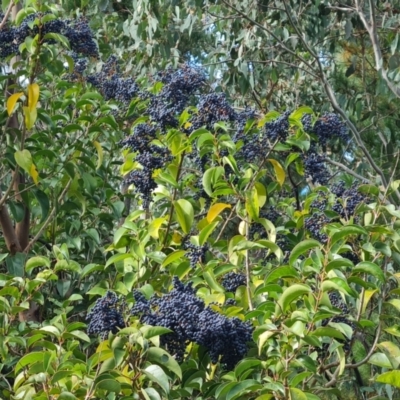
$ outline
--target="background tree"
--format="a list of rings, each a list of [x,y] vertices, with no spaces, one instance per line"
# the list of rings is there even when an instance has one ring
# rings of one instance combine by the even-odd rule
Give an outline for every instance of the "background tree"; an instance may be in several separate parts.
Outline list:
[[[376,25],[392,31],[394,20],[379,20],[371,4],[332,5],[290,2],[245,3],[133,3],[65,3],[62,8],[47,2],[28,3],[12,16],[13,3],[5,4],[0,24],[2,105],[1,228],[3,234],[0,281],[0,385],[3,399],[95,399],[251,398],[264,399],[395,398],[398,394],[398,267],[399,261],[396,158],[389,159],[390,143],[374,146],[381,137],[364,135],[375,127],[393,126],[397,96],[393,66],[378,43],[392,43]],[[367,96],[358,100],[372,108],[369,115],[356,103],[359,92]],[[389,16],[395,12],[394,5],[383,9]],[[390,112],[381,106],[390,99]],[[360,50],[361,61],[353,57]]]

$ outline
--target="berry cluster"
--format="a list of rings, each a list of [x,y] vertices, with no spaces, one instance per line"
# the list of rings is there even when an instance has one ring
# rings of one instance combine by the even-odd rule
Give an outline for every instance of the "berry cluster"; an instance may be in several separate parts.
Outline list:
[[[125,179],[126,184],[133,184],[136,192],[140,194],[143,202],[143,206],[146,210],[149,207],[153,191],[157,186],[153,178],[153,174],[155,170],[162,168],[172,159],[168,149],[154,145],[152,142],[156,137],[157,130],[155,125],[146,123],[142,123],[135,126],[133,130],[133,134],[120,142],[123,146],[131,149],[131,152],[137,152],[136,161],[141,164],[142,169],[137,169],[130,172]]]
[[[350,188],[346,189],[343,182],[340,182],[336,187],[332,189],[332,190],[337,197],[336,201],[332,208],[336,212],[343,218],[348,219],[353,216],[357,207],[362,203],[367,201],[368,198],[369,197],[359,192],[359,187],[356,181]]]
[[[165,132],[168,127],[178,127],[178,117],[189,103],[190,97],[205,86],[206,77],[203,71],[196,67],[186,64],[177,70],[170,68],[157,74],[155,78],[163,83],[164,85],[159,93],[151,97],[147,110],[148,114],[155,123],[160,127],[162,132]]]
[[[55,42],[53,38],[46,38],[45,35],[50,33],[63,35],[68,39],[72,51],[89,57],[98,57],[99,53],[97,44],[94,40],[93,34],[86,20],[82,18],[75,20],[64,20],[56,18],[42,22],[42,18],[48,14],[42,13],[33,13],[24,18],[19,26],[15,27],[7,25],[0,31],[0,58],[4,58],[13,55],[19,54],[19,45],[23,43],[27,37],[35,38],[36,34],[40,36],[43,42],[51,43]]]
[[[234,143],[242,140],[243,144],[238,153],[238,157],[243,159],[247,162],[254,162],[260,159],[263,159],[267,151],[276,140],[285,141],[289,134],[289,118],[290,112],[288,111],[283,114],[275,120],[270,122],[266,123],[265,127],[261,134],[255,135],[244,134],[243,129],[245,125],[244,120],[245,117],[254,118],[254,112],[249,110],[237,115],[237,122],[238,128],[236,133],[233,138]]]
[[[313,128],[313,132],[318,138],[319,144],[325,145],[329,141],[333,139],[340,139],[345,142],[349,140],[348,132],[345,124],[340,120],[339,116],[333,113],[326,113],[316,121]]]
[[[187,240],[183,242],[183,247],[186,251],[187,249],[186,256],[190,262],[190,267],[195,268],[199,262],[201,264],[205,263],[205,256],[208,249],[208,245],[206,244],[202,246],[198,246],[191,243]]]
[[[122,307],[116,294],[108,290],[107,293],[101,298],[96,301],[94,306],[91,311],[87,315],[87,319],[89,322],[87,330],[89,334],[99,334],[101,339],[104,340],[110,332],[115,334],[120,329],[125,327],[125,323],[122,314]]]
[[[239,286],[243,286],[246,285],[246,277],[245,275],[241,273],[229,272],[224,276],[222,281],[222,285],[227,292],[236,292],[236,291]]]
[[[322,154],[318,154],[313,148],[304,155],[304,159],[305,175],[311,179],[314,184],[319,184],[324,185],[328,182],[330,178],[330,174],[326,166],[325,162],[325,158]]]
[[[98,73],[92,74],[87,77],[87,81],[97,88],[103,95],[106,100],[114,99],[119,101],[124,104],[129,104],[134,97],[140,95],[139,87],[132,78],[125,78],[121,76],[117,58],[113,55],[108,58],[108,59],[103,65],[101,71]]]
[[[290,111],[286,111],[280,116],[276,119],[272,121],[265,124],[265,136],[273,143],[278,139],[283,142],[286,140],[289,134],[289,119]]]
[[[328,197],[326,193],[322,191],[318,191],[318,197],[312,201],[311,205],[311,208],[319,210],[320,212],[324,212],[326,210],[328,203]]]
[[[337,292],[329,292],[329,298],[332,306],[337,308],[341,310],[341,314],[327,319],[322,320],[321,324],[324,326],[328,325],[329,322],[338,323],[344,323],[348,325],[354,330],[356,329],[356,325],[346,317],[349,315],[349,310],[346,304]],[[343,341],[344,349],[346,352],[350,351],[351,345],[351,339],[347,338]],[[327,344],[325,344],[325,349],[322,350],[327,350]]]
[[[329,219],[322,213],[317,212],[306,218],[304,224],[305,228],[309,231],[312,237],[324,244],[328,242],[328,236],[322,232],[323,227],[329,222]]]
[[[253,239],[264,239],[268,238],[268,236],[265,228],[261,223],[257,222],[253,222],[250,226],[249,231],[249,236]],[[281,217],[281,214],[275,210],[276,209],[272,206],[268,208],[260,211],[259,217],[270,221],[275,225],[277,220]]]
[[[329,141],[337,139],[341,139],[345,142],[349,140],[348,131],[345,124],[341,121],[338,115],[334,113],[325,113],[315,122],[314,126],[312,123],[312,119],[310,114],[306,114],[302,117],[301,121],[303,125],[305,132],[316,135],[318,142],[322,145],[326,145]]]
[[[153,296],[149,301],[138,291],[134,291],[135,304],[131,311],[132,316],[140,316],[140,321],[146,324],[165,327],[173,331],[161,337],[161,343],[178,361],[182,361],[184,356],[186,347],[190,342],[194,342],[205,347],[208,351],[212,362],[216,364],[219,360],[228,369],[233,369],[236,363],[244,357],[247,351],[247,343],[251,341],[252,329],[250,323],[245,323],[237,318],[228,318],[205,306],[204,302],[196,296],[191,284],[184,284],[176,277],[173,277],[173,289],[168,293],[160,297]]]
[[[224,93],[209,93],[201,96],[197,105],[197,113],[193,115],[190,120],[191,126],[191,130],[197,129],[203,126],[210,130],[214,130],[214,124],[220,121],[228,121],[232,122],[236,120],[237,116],[234,110],[228,102]]]

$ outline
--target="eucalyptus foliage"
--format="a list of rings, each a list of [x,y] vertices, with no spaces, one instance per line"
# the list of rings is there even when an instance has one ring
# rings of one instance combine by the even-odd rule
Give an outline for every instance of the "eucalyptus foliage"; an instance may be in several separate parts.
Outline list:
[[[298,3],[274,2],[237,4],[224,2],[216,4],[135,2],[133,14],[127,4],[100,2],[96,11],[110,12],[101,28],[95,15],[91,21],[42,3],[13,8],[5,3],[0,23],[16,45],[0,61],[1,146],[0,219],[0,397],[6,399],[147,399],[272,399],[397,398],[400,385],[398,336],[400,240],[396,169],[391,175],[374,153],[367,153],[373,162],[355,172],[342,163],[343,155],[351,165],[364,165],[367,148],[359,133],[364,117],[335,102],[340,90],[329,97],[333,110],[310,98],[314,83],[308,81],[318,62],[328,95],[339,83],[331,74],[332,61],[323,62],[324,51],[315,58],[295,28],[299,24],[311,44],[326,40],[326,28],[332,25],[350,34],[357,23],[342,16],[361,12],[350,5],[332,6],[307,2],[296,20],[291,19]],[[297,82],[309,83],[308,92],[299,85],[297,97],[278,61],[292,68]],[[257,68],[266,53],[263,45],[276,55],[270,67]],[[395,97],[390,66],[379,76]],[[135,40],[122,42],[120,50],[109,56],[115,40],[125,35]],[[199,62],[216,57],[219,67],[202,69]],[[273,89],[275,110],[267,110],[267,91]],[[88,51],[81,34],[95,38]],[[224,52],[211,52],[211,38],[219,38],[215,45]],[[119,28],[113,37],[103,37],[110,27]],[[184,57],[185,63],[169,62],[173,56]],[[194,48],[191,37],[197,34],[200,46]],[[305,60],[294,66],[290,55]],[[157,57],[163,58],[163,66],[156,71]],[[359,70],[344,70],[347,79]],[[245,104],[248,93],[257,99]],[[78,6],[70,0],[65,9]],[[133,50],[136,58],[127,57]]]

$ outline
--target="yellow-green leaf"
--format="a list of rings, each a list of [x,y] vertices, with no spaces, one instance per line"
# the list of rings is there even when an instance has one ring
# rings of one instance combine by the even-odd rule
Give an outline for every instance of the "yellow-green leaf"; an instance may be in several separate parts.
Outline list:
[[[283,168],[279,162],[273,159],[268,159],[269,162],[273,165],[275,173],[278,183],[282,186],[285,180],[286,176],[285,172]]]
[[[396,387],[400,387],[400,373],[399,369],[394,371],[386,372],[382,374],[377,376],[376,381],[381,383],[385,383]]]
[[[31,110],[30,111],[29,107],[23,107],[23,109],[25,120],[26,129],[31,130],[34,125],[36,121],[37,117],[37,109],[35,108]]]
[[[28,107],[30,111],[35,110],[38,102],[40,89],[39,91],[39,85],[35,83],[28,85]]]
[[[161,218],[157,218],[150,223],[149,227],[148,232],[153,238],[158,239],[159,237],[159,230],[162,225],[166,220],[166,218],[164,217],[159,217]]]
[[[7,109],[8,115],[11,115],[13,112],[15,108],[16,104],[19,99],[24,93],[23,92],[19,92],[14,94],[13,94],[8,98],[7,103]]]
[[[102,164],[103,160],[103,150],[101,145],[98,141],[94,141],[93,143],[97,151],[98,157],[98,159],[96,169],[99,169]]]
[[[266,202],[267,198],[266,188],[265,187],[262,183],[258,182],[256,182],[255,185],[254,185],[257,192],[259,207],[262,208]]]
[[[217,203],[210,207],[210,208],[207,214],[207,220],[210,224],[224,209],[228,208],[231,208],[231,205],[223,203]]]
[[[30,168],[29,173],[33,180],[36,185],[38,184],[38,179],[39,175],[35,165],[34,166],[33,162]]]
[[[362,303],[362,308],[361,315],[365,313],[367,306],[369,302],[372,297],[378,290],[376,289],[372,290],[365,290],[364,295],[364,297]]]
[[[29,150],[24,149],[24,150],[15,152],[14,156],[17,164],[27,172],[30,173],[31,167],[33,164],[31,153],[30,154]]]
[[[250,191],[246,192],[246,200],[245,207],[250,217],[254,220],[258,219],[260,207],[259,203],[258,194],[256,188],[253,187]]]

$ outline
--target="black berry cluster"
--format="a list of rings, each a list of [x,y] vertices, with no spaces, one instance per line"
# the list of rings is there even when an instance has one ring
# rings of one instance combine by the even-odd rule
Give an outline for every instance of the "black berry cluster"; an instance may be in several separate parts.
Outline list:
[[[178,119],[183,110],[188,106],[190,98],[198,91],[205,86],[206,77],[203,71],[199,68],[186,64],[178,69],[174,69],[170,68],[162,72],[158,73],[155,77],[156,80],[161,81],[164,85],[158,94],[152,96],[148,105],[147,112],[151,118],[160,128],[163,133],[169,127],[173,128],[178,126]]]
[[[336,201],[332,208],[336,212],[343,218],[348,219],[353,216],[357,207],[362,203],[366,202],[369,197],[359,192],[359,186],[356,181],[350,188],[345,188],[343,183],[341,183],[334,188],[334,192],[337,196]]]
[[[225,302],[225,305],[228,306],[232,306],[236,305],[236,300],[232,298],[228,298]]]
[[[345,124],[343,123],[338,115],[334,113],[324,113],[315,123],[313,126],[312,122],[312,118],[310,114],[306,114],[302,117],[301,121],[303,125],[304,130],[308,133],[313,134],[317,137],[319,144],[324,146],[330,141],[339,139],[345,142],[349,140],[348,130]]]
[[[244,357],[247,351],[247,343],[251,341],[252,329],[250,323],[245,323],[237,318],[228,318],[205,306],[204,302],[196,296],[191,284],[184,284],[176,277],[173,277],[173,288],[170,292],[159,297],[153,296],[149,301],[138,291],[134,291],[135,304],[130,313],[135,316],[140,316],[140,321],[146,324],[166,327],[174,332],[161,336],[161,343],[178,361],[182,361],[184,356],[186,347],[190,342],[194,342],[205,347],[208,351],[212,362],[216,364],[219,360],[228,369],[233,369],[236,363]]]
[[[89,334],[99,334],[103,340],[107,337],[110,332],[115,334],[120,329],[125,327],[125,323],[122,314],[122,306],[116,294],[110,291],[108,291],[104,296],[96,301],[94,306],[91,311],[87,314],[88,328],[87,330]]]
[[[318,184],[325,185],[329,180],[331,176],[326,166],[325,162],[325,158],[323,155],[319,154],[313,149],[304,154],[304,161],[303,159],[305,170],[305,175],[311,179],[314,184]]]
[[[27,37],[33,38],[38,34],[41,38],[42,42],[54,43],[54,38],[44,36],[47,34],[60,34],[64,36],[68,39],[72,51],[76,53],[90,57],[98,57],[99,53],[97,44],[94,40],[93,34],[86,20],[82,18],[75,20],[63,20],[55,17],[51,20],[49,14],[43,13],[33,13],[24,18],[19,26],[14,27],[7,23],[0,33],[0,57],[2,58],[19,54],[19,45],[23,43]],[[46,21],[42,22],[43,16],[46,16]]]
[[[324,214],[319,212],[315,212],[310,216],[306,218],[304,224],[305,228],[309,231],[312,237],[317,240],[324,244],[328,242],[328,237],[322,230],[329,220]]]
[[[125,181],[128,184],[133,184],[136,192],[139,193],[142,199],[144,208],[148,209],[152,196],[152,192],[157,186],[154,180],[153,175],[154,171],[163,167],[172,159],[168,149],[152,144],[152,142],[156,137],[157,130],[155,125],[148,123],[142,123],[135,126],[133,130],[133,134],[121,141],[122,145],[131,149],[131,151],[137,153],[136,161],[141,164],[142,169],[136,169],[132,171],[126,176]]]
[[[261,223],[257,222],[253,222],[250,226],[249,231],[249,236],[253,239],[265,239],[269,237],[265,228]],[[271,221],[275,225],[277,220],[281,217],[281,214],[272,206],[266,209],[260,210],[259,217]]]
[[[322,320],[321,325],[325,326],[329,324],[329,322],[338,323],[344,323],[348,325],[355,331],[356,327],[355,323],[348,319],[349,310],[346,304],[342,299],[340,295],[336,292],[329,293],[329,298],[332,306],[341,310],[341,314],[333,317]],[[339,342],[343,342],[344,349],[346,352],[350,351],[352,339],[346,337],[344,341],[338,340]],[[321,350],[320,348],[320,358],[325,358],[328,345],[326,342]]]
[[[289,119],[290,111],[287,111],[274,120],[265,124],[265,135],[273,144],[277,140],[284,142],[287,138],[289,134]]]
[[[222,285],[226,291],[231,292],[236,292],[236,291],[239,286],[242,286],[246,285],[246,277],[245,275],[241,273],[229,272],[224,276],[222,281]]]
[[[228,121],[232,122],[236,120],[236,114],[234,110],[228,102],[224,93],[211,93],[200,96],[197,106],[197,112],[190,120],[192,130],[205,126],[208,130],[214,130],[214,124],[221,121]]]
[[[328,197],[326,193],[322,191],[318,191],[318,197],[312,201],[311,205],[310,205],[312,209],[316,209],[320,211],[320,212],[324,212],[327,208],[328,202]]]
[[[125,104],[129,104],[133,98],[141,94],[139,87],[131,77],[125,78],[121,75],[117,59],[113,54],[103,65],[101,71],[98,73],[92,74],[87,77],[87,81],[97,88],[103,95],[106,100],[113,99]]]
[[[349,140],[348,131],[345,124],[341,121],[338,115],[333,113],[325,113],[316,121],[313,128],[313,132],[318,138],[319,144],[325,145],[329,141],[335,139],[339,139],[345,142]]]
[[[208,245],[206,244],[199,246],[193,244],[187,239],[183,241],[182,246],[186,251],[187,249],[186,256],[190,262],[190,267],[195,268],[199,262],[201,264],[205,263],[205,257],[208,249]]]

